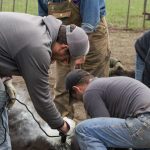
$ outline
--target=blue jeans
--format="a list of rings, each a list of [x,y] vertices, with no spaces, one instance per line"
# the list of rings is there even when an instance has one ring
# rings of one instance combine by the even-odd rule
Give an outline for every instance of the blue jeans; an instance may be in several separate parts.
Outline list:
[[[136,62],[135,75],[135,79],[140,80],[138,81],[142,81],[143,72],[145,67],[145,65],[144,61],[140,58],[138,54],[136,56]]]
[[[8,117],[7,110],[5,106],[6,106],[6,103],[8,98],[6,92],[5,93],[5,88],[0,78],[0,150],[11,150],[11,143],[9,134],[8,121]]]
[[[77,137],[78,142],[80,146],[81,150],[105,150],[109,147],[116,148],[130,148],[139,149],[150,148],[150,113],[148,114],[138,116],[140,117],[134,118],[121,119],[117,118],[105,118],[105,117],[90,119],[84,121],[78,124],[76,128],[75,133]]]

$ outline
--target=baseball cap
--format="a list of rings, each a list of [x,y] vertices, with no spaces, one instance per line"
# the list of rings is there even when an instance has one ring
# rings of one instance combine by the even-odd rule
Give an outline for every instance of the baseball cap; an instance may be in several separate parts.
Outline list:
[[[89,51],[89,43],[88,36],[85,31],[81,28],[77,26],[75,28],[71,33],[70,25],[67,25],[66,27],[66,31],[67,43],[69,47],[70,56],[74,58],[78,58],[77,57],[88,55],[87,54]]]
[[[91,74],[81,69],[74,69],[74,70],[68,73],[66,77],[65,83],[66,87],[66,90],[69,91],[70,99],[72,97],[73,87],[74,86],[76,86],[79,82],[80,84],[81,79],[86,76],[89,76]]]

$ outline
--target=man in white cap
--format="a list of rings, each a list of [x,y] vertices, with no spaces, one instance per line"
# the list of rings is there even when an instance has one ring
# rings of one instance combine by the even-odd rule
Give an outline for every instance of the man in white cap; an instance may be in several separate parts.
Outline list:
[[[70,62],[70,64],[66,65],[59,61],[56,61],[56,79],[54,91],[55,93],[54,103],[55,102],[62,115],[66,116],[73,117],[77,122],[86,119],[85,115],[79,116],[77,112],[81,112],[77,110],[78,105],[77,103],[72,105],[74,107],[69,107],[68,98],[69,100],[68,94],[65,89],[65,85],[64,81],[67,74],[69,72],[75,68],[81,68],[89,72],[95,76],[100,77],[109,76],[109,68],[110,52],[109,39],[107,23],[105,16],[106,16],[106,9],[105,0],[38,0],[38,14],[41,16],[47,16],[48,14],[53,15],[58,18],[62,20],[64,24],[75,24],[81,26],[88,35],[90,43],[90,49],[88,54],[86,57],[85,61],[80,59],[80,62]],[[83,113],[85,109],[80,109]],[[81,65],[80,65],[82,60],[82,62],[85,62]]]
[[[58,60],[67,63],[72,59],[78,60],[79,58],[84,57],[88,52],[89,48],[89,44],[88,37],[82,28],[72,25],[62,25],[62,22],[52,16],[45,17],[35,16],[27,14],[14,13],[2,12],[0,15],[0,73],[0,140],[0,149],[5,149],[10,150],[11,146],[8,128],[7,110],[6,105],[8,103],[9,99],[6,94],[5,87],[1,78],[5,76],[10,77],[13,75],[19,75],[23,77],[25,81],[28,91],[34,106],[39,115],[47,122],[52,129],[57,129],[65,135],[69,130],[69,124],[65,121],[63,119],[53,103],[50,92],[49,81],[49,76],[48,72],[49,66],[53,61]]]

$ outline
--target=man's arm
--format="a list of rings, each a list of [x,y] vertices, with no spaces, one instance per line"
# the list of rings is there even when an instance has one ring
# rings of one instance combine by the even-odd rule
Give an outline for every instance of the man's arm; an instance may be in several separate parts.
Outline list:
[[[49,82],[49,76],[48,71],[51,59],[48,51],[44,49],[41,49],[41,47],[37,47],[33,48],[29,48],[20,52],[15,58],[15,60],[18,66],[18,68],[22,75],[24,79],[30,96],[34,106],[38,114],[48,123],[51,128],[55,128],[56,129],[61,127],[62,125],[63,127],[64,122],[60,115],[60,114],[56,108],[51,96]]]
[[[147,54],[147,55],[145,59],[145,67],[142,78],[142,82],[150,88],[150,47]]]
[[[105,8],[105,4],[104,0],[93,0],[95,1],[87,0],[81,0],[80,3],[80,14],[82,19],[82,23],[81,27],[88,33],[93,32],[96,28],[99,23],[101,18],[99,17],[101,17],[100,14],[101,9],[100,8],[106,9]]]
[[[98,91],[91,90],[91,91],[86,92],[84,96],[84,102],[85,108],[90,117],[94,118],[99,117],[110,117],[110,115],[100,95],[98,92]]]

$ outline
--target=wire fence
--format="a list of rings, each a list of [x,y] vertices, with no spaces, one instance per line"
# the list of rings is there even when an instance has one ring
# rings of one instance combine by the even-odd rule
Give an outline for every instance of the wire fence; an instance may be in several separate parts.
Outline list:
[[[146,11],[150,13],[150,0],[106,0],[107,14],[107,19],[110,26],[118,28],[138,29],[143,29],[143,24],[144,14],[143,16],[144,8],[144,2],[147,1],[146,6]],[[145,23],[145,28],[148,29],[150,28],[150,20],[146,20]],[[148,19],[147,17],[146,19]]]
[[[20,12],[27,13],[35,15],[37,15],[38,10],[37,1],[38,0],[0,0],[0,11],[4,11],[15,12]]]
[[[150,0],[106,0],[107,18],[108,23],[110,27],[116,28],[137,29],[143,29],[143,27],[147,29],[149,29],[150,27],[150,16],[148,17],[147,15],[145,18],[145,23],[144,20],[144,14],[143,16],[144,8],[144,2],[147,1],[146,9],[147,10],[145,11],[150,13]],[[0,11],[1,11],[22,12],[31,14],[36,15],[38,14],[38,7],[37,0],[0,0]]]

